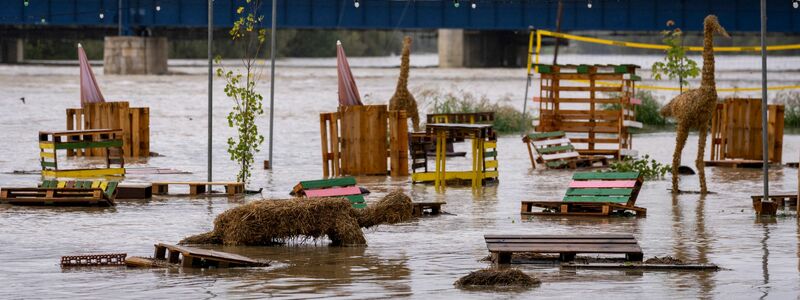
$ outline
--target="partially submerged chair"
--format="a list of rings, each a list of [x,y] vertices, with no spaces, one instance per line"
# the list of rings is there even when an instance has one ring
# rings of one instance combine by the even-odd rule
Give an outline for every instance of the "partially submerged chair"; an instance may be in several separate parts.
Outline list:
[[[290,194],[297,197],[306,197],[310,198],[323,197],[343,197],[349,200],[353,208],[365,208],[367,205],[363,197],[364,192],[356,185],[356,181],[354,177],[340,177],[342,178],[323,179],[317,180],[301,181],[295,186]]]
[[[573,175],[573,179],[562,201],[521,201],[521,215],[554,215],[577,216],[607,216],[614,212],[634,211],[637,216],[646,216],[646,209],[634,205],[642,185],[643,179],[639,172],[578,172]],[[533,207],[540,207],[545,209],[544,211],[532,212]]]
[[[537,163],[543,164],[549,169],[566,168],[575,169],[581,167],[594,167],[596,163],[600,163],[602,167],[608,165],[608,158],[604,156],[583,156],[578,153],[563,131],[557,131],[553,132],[533,133],[524,136],[523,140],[527,145],[532,164],[535,169]]]
[[[16,205],[48,205],[81,206],[93,205],[102,206],[115,206],[114,199],[116,198],[118,182],[114,181],[68,181],[46,180],[38,187],[34,188],[3,188],[0,192],[0,203]]]

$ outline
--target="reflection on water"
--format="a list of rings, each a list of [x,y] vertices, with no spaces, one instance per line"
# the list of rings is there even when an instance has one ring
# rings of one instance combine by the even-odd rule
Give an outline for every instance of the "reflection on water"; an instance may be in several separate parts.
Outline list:
[[[598,218],[524,217],[519,214],[521,200],[560,200],[573,172],[564,170],[531,169],[527,149],[517,136],[501,136],[498,141],[500,180],[475,194],[469,186],[448,186],[445,193],[437,193],[431,185],[411,184],[409,178],[357,177],[358,182],[373,192],[367,199],[370,203],[394,189],[401,189],[418,201],[446,201],[443,215],[365,230],[368,247],[330,248],[325,240],[284,247],[221,247],[217,249],[275,262],[268,268],[215,270],[129,270],[120,268],[60,269],[59,256],[82,253],[125,252],[132,256],[152,256],[154,242],[174,243],[187,236],[211,230],[214,217],[227,209],[262,198],[284,199],[297,181],[321,177],[317,112],[336,110],[335,68],[285,68],[280,70],[276,92],[276,140],[272,171],[256,170],[250,188],[264,188],[263,194],[237,198],[215,197],[157,197],[147,201],[121,201],[114,208],[40,208],[0,206],[0,294],[20,298],[161,298],[168,295],[178,298],[436,298],[452,299],[556,297],[575,298],[601,294],[603,298],[755,298],[759,297],[794,298],[800,291],[800,229],[794,211],[765,221],[756,218],[748,195],[761,193],[761,170],[707,168],[709,189],[717,193],[703,197],[693,194],[671,195],[669,180],[646,181],[636,204],[649,209],[645,218]],[[657,272],[594,270],[562,270],[551,265],[514,265],[525,272],[541,278],[544,283],[531,291],[455,289],[453,281],[488,264],[479,260],[488,254],[482,235],[497,233],[520,234],[563,234],[630,233],[636,236],[647,257],[669,255],[688,261],[717,264],[725,268],[717,272]],[[108,99],[132,99],[132,105],[151,107],[151,148],[165,156],[150,158],[144,166],[187,170],[193,174],[130,174],[125,180],[142,182],[205,180],[205,104],[205,74],[189,68],[190,75],[150,76],[98,76]],[[56,68],[51,73],[36,67],[0,67],[0,89],[12,99],[26,96],[27,104],[5,102],[0,117],[0,186],[32,186],[41,180],[38,176],[6,174],[14,170],[36,170],[39,163],[36,131],[63,128],[64,109],[78,104],[77,73]],[[425,69],[415,73],[426,80],[412,80],[412,88],[463,89],[495,99],[510,93],[512,99],[521,99],[525,80],[514,81],[519,70],[449,70]],[[215,100],[214,180],[232,180],[237,167],[227,159],[224,138],[235,133],[226,126],[225,114],[231,103]],[[396,69],[353,69],[368,103],[382,103],[391,96],[396,79]],[[671,161],[674,132],[635,135],[633,148],[662,162]],[[771,192],[793,192],[797,190],[797,169],[778,167],[770,170]],[[799,135],[786,135],[784,141],[784,157],[796,157],[800,146]],[[691,162],[696,154],[696,135],[690,135],[682,160]],[[469,157],[448,159],[447,168],[470,169]],[[682,176],[681,189],[699,190],[696,176]],[[222,82],[216,82],[215,99],[224,99]],[[455,151],[469,151],[469,145],[458,144]],[[75,165],[87,163],[75,158]],[[176,186],[175,192],[189,192]]]

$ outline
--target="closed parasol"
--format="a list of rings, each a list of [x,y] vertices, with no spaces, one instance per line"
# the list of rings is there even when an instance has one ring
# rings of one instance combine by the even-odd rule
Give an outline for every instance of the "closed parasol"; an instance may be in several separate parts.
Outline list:
[[[104,98],[100,90],[84,50],[80,44],[78,44],[78,51],[80,70],[80,98],[82,107],[87,103],[98,103],[105,102]]]
[[[337,41],[337,62],[338,84],[338,92],[339,104],[340,106],[363,105],[353,76],[343,48],[340,41]]]

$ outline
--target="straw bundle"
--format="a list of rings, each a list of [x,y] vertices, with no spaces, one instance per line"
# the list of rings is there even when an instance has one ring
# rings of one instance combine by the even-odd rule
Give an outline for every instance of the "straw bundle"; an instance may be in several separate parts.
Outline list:
[[[184,244],[266,245],[283,244],[287,242],[308,239],[318,239],[326,236],[332,241],[332,245],[358,245],[366,243],[361,227],[370,227],[375,225],[396,223],[410,219],[412,207],[410,198],[398,191],[389,194],[377,203],[362,210],[354,209],[346,198],[327,198],[255,201],[223,212],[214,220],[214,230],[210,232],[188,237],[179,243]]]

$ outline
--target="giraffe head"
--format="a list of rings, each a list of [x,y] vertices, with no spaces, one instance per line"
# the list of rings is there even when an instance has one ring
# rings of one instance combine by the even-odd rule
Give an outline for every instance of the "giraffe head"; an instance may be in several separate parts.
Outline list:
[[[725,29],[725,28],[720,25],[718,19],[715,15],[709,15],[705,18],[704,22],[704,26],[706,30],[710,30],[719,34],[725,37],[730,38],[730,36]]]

